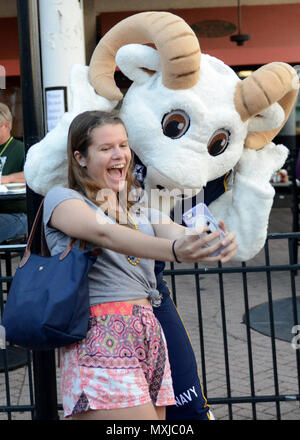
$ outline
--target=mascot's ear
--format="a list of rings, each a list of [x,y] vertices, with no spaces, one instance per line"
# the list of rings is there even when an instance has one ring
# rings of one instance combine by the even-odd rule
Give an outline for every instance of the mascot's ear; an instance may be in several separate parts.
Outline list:
[[[284,112],[283,122],[274,128],[269,124],[262,131],[250,132],[245,141],[245,147],[257,150],[262,148],[272,141],[272,140],[278,133],[287,120],[297,98],[299,86],[299,81],[296,70],[286,63],[278,62],[274,62],[261,67],[251,75],[244,80],[238,83],[235,92],[234,100],[236,108],[243,122],[255,117],[258,121],[257,115],[265,116],[263,112],[268,109],[275,110],[271,108],[274,103],[278,103]],[[251,126],[257,125],[257,121],[252,121]],[[274,121],[275,127],[278,123]],[[277,113],[276,119],[279,114]]]
[[[135,82],[140,85],[144,83],[156,72],[161,70],[160,58],[159,54],[156,50],[151,47],[143,45],[137,44],[130,44],[124,46],[119,49],[116,55],[116,62],[121,71],[131,80]]]

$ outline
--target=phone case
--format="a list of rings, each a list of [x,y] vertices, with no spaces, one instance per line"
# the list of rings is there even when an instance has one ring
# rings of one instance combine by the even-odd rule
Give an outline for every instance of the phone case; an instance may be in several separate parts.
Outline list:
[[[223,239],[226,237],[224,232],[219,226],[217,221],[212,214],[208,208],[204,203],[199,203],[189,210],[183,214],[183,219],[185,223],[188,228],[203,227],[207,226],[211,233],[217,230],[221,231],[221,235],[220,238],[210,242],[209,246],[215,244],[219,239]],[[225,246],[222,246],[215,252],[209,255],[212,256],[217,256]]]

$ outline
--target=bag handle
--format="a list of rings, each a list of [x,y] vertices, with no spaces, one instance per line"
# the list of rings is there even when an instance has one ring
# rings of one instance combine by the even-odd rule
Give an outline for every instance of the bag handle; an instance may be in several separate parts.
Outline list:
[[[24,266],[28,260],[31,254],[31,248],[32,242],[43,210],[44,198],[40,205],[34,220],[28,239],[25,251],[22,259],[19,265],[20,268]],[[74,244],[77,239],[72,238],[68,244],[66,248],[62,253],[59,259],[62,260],[67,256],[73,247]],[[42,255],[46,255],[45,249],[48,249],[44,233],[44,229],[43,231],[42,254]],[[100,248],[92,249],[91,253],[97,256],[102,252]],[[85,244],[85,240],[80,240],[80,249],[84,251]]]
[[[24,266],[28,260],[31,254],[31,247],[34,236],[38,225],[39,219],[40,219],[43,206],[44,199],[43,199],[40,205],[34,220],[28,239],[24,255],[19,265],[20,268]]]

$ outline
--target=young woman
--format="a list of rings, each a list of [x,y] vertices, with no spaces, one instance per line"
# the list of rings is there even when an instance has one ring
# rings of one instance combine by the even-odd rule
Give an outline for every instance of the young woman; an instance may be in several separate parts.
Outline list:
[[[165,419],[165,406],[175,404],[167,350],[164,335],[152,309],[152,304],[159,300],[154,269],[154,260],[191,262],[202,261],[228,261],[235,253],[237,246],[234,233],[227,233],[226,240],[213,245],[209,244],[219,236],[218,231],[200,239],[198,234],[187,234],[185,228],[174,223],[168,218],[153,210],[137,206],[129,195],[133,187],[131,152],[128,143],[126,129],[120,119],[102,112],[95,111],[84,113],[76,117],[70,127],[68,140],[69,188],[56,187],[50,190],[44,201],[44,219],[46,239],[52,255],[64,250],[71,237],[85,241],[88,247],[101,247],[101,252],[89,274],[89,286],[91,310],[88,334],[84,340],[63,349],[61,355],[61,377],[64,414],[77,419]],[[217,258],[210,255],[223,244],[228,245]]]

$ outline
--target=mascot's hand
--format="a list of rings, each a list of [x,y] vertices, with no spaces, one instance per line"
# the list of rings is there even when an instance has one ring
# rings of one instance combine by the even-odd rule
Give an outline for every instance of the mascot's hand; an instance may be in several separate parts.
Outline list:
[[[273,173],[282,168],[290,151],[284,145],[276,145],[272,142],[260,150],[256,150],[245,148],[239,161],[236,167],[236,171],[241,175],[258,184],[269,182]]]
[[[109,112],[117,105],[118,101],[110,101],[103,97],[97,94],[92,86],[89,81],[88,77],[89,67],[77,64],[72,66],[70,77],[70,88],[72,96],[72,113],[78,114],[86,111],[93,110],[97,110]]]

